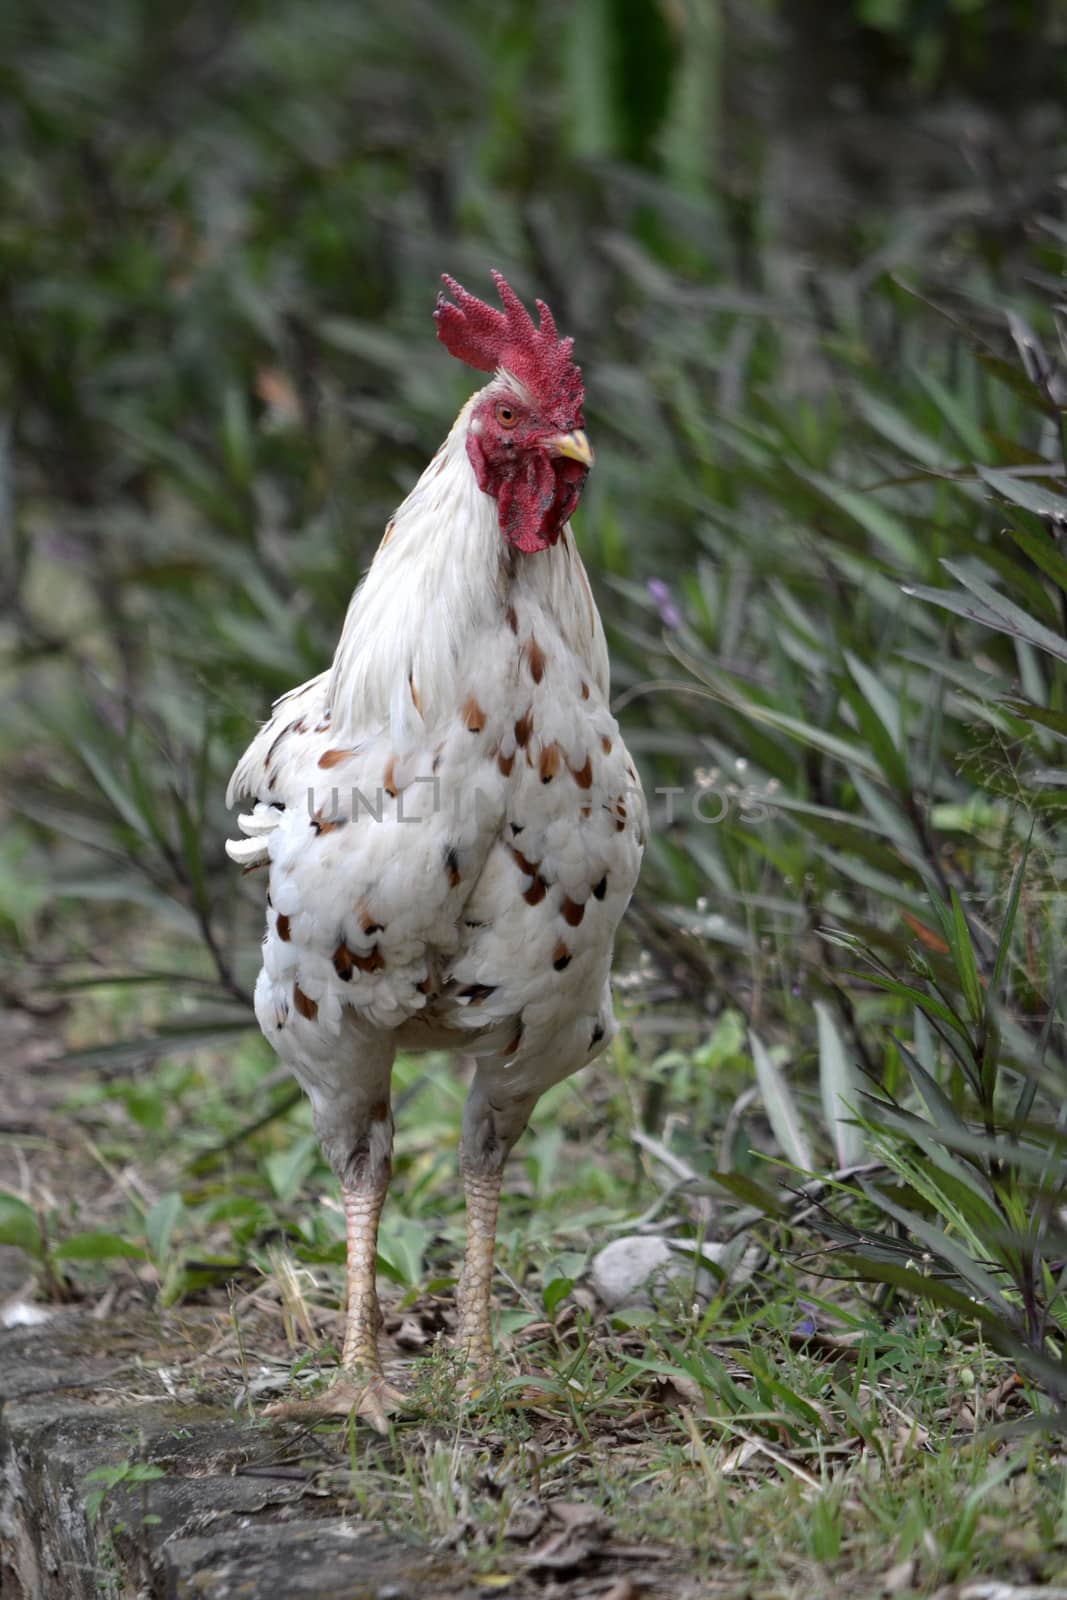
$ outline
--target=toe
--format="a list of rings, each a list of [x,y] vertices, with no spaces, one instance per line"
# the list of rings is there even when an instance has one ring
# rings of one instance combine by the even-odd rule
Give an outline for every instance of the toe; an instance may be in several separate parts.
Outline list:
[[[317,1395],[296,1400],[276,1402],[265,1408],[265,1416],[307,1423],[335,1417],[361,1416],[380,1433],[388,1433],[390,1415],[404,1408],[406,1401],[404,1394],[379,1373],[366,1376],[347,1374],[339,1378],[328,1388]]]
[[[356,1402],[355,1408],[357,1415],[361,1416],[380,1433],[387,1434],[389,1430],[389,1417],[406,1406],[406,1396],[383,1377],[374,1377],[367,1382]]]

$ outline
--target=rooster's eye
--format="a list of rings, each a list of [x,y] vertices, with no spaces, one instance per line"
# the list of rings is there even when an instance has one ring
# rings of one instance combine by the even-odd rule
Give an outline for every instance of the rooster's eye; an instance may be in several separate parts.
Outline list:
[[[517,412],[507,404],[499,403],[495,411],[496,418],[502,427],[509,429],[515,427],[518,421]]]

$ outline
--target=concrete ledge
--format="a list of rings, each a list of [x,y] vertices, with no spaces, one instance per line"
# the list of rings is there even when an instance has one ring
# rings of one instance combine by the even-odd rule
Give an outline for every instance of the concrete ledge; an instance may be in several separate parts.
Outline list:
[[[342,1509],[331,1496],[307,1495],[313,1474],[276,1465],[281,1430],[239,1421],[224,1409],[137,1397],[146,1377],[135,1360],[108,1355],[108,1330],[78,1313],[63,1313],[41,1326],[0,1333],[0,1594],[7,1600],[204,1600],[283,1600],[286,1595],[351,1600],[439,1593],[473,1595],[454,1565],[337,1513]],[[94,1523],[85,1512],[86,1477],[94,1468],[129,1460],[148,1462],[163,1468],[164,1476],[109,1496]]]
[[[246,1596],[319,1600],[408,1600],[441,1594],[483,1596],[486,1590],[457,1585],[456,1560],[417,1552],[365,1525],[335,1518],[318,1521],[282,1523],[210,1537],[177,1539],[166,1550],[167,1600],[243,1600]]]

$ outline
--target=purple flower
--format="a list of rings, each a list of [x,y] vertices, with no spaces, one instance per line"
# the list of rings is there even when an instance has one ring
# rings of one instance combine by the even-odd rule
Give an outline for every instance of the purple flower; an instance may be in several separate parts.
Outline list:
[[[673,598],[669,584],[659,578],[650,578],[647,582],[647,589],[656,606],[660,619],[666,628],[677,629],[682,623],[682,615]]]

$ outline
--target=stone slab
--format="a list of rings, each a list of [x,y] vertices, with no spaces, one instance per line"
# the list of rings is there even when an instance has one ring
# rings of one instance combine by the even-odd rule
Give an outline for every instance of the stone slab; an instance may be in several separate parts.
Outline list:
[[[164,1553],[168,1600],[334,1600],[473,1600],[487,1592],[470,1584],[463,1566],[450,1554],[429,1554],[361,1523],[331,1519],[237,1529],[222,1536],[171,1540]]]
[[[73,1312],[39,1326],[0,1333],[0,1595],[9,1600],[99,1600],[100,1595],[161,1596],[165,1589],[163,1552],[171,1539],[218,1536],[239,1519],[288,1514],[306,1492],[307,1478],[270,1467],[276,1441],[263,1427],[237,1420],[228,1410],[172,1401],[137,1399],[149,1376],[120,1351],[125,1339],[109,1339],[106,1330]],[[165,1476],[110,1495],[95,1523],[86,1515],[87,1476],[96,1468],[128,1461],[148,1462],[161,1468]]]

